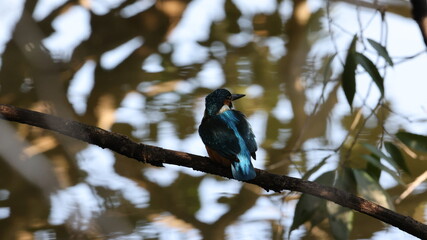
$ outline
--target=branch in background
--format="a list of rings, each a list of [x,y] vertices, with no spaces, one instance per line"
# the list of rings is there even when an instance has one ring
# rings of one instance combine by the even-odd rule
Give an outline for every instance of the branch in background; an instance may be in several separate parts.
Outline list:
[[[378,10],[379,12],[383,12],[392,13],[400,16],[409,18],[410,16],[410,6],[409,2],[405,1],[380,1],[360,0],[327,0],[329,1],[336,2],[340,2],[350,4],[352,5],[370,9]]]
[[[412,183],[408,184],[408,185],[406,189],[395,201],[395,203],[399,204],[400,202],[412,193],[415,189],[417,187],[427,179],[427,171],[423,171],[425,172],[423,173],[415,179]]]
[[[411,0],[412,6],[412,16],[413,18],[417,23],[419,25],[425,45],[427,46],[427,1],[425,0]]]
[[[221,166],[211,161],[209,158],[182,152],[170,150],[135,142],[123,135],[107,131],[96,127],[46,114],[19,108],[9,105],[0,104],[0,118],[7,120],[30,125],[54,131],[73,138],[105,148],[112,150],[118,153],[141,162],[148,163],[155,166],[163,166],[163,164],[171,164],[191,168],[195,170],[232,179],[230,169]],[[256,168],[257,178],[246,182],[259,186],[268,191],[271,190],[278,192],[285,190],[301,192],[334,202],[340,205],[373,217],[398,228],[410,234],[423,239],[427,239],[427,226],[419,222],[408,216],[404,216],[374,203],[339,189],[322,185],[314,182],[299,179],[282,175],[273,174]]]

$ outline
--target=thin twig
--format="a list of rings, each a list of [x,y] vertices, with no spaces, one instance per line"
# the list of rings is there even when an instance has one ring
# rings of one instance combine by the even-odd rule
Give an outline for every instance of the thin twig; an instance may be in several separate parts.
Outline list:
[[[416,187],[417,187],[423,182],[427,179],[427,171],[426,171],[419,176],[411,183],[407,186],[407,188],[395,201],[396,204],[398,204],[403,200],[410,194],[414,191]]]

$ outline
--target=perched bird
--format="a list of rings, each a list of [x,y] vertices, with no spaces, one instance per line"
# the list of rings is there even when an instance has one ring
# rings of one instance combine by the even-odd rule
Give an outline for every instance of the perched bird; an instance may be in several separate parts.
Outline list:
[[[233,101],[246,96],[242,94],[231,94],[227,89],[217,89],[208,95],[205,99],[205,110],[203,119],[199,127],[199,134],[211,159],[227,166],[231,165],[231,169],[233,177],[238,180],[249,180],[255,178],[256,174],[251,161],[251,156],[256,160],[257,145],[251,127],[243,113],[233,109]]]

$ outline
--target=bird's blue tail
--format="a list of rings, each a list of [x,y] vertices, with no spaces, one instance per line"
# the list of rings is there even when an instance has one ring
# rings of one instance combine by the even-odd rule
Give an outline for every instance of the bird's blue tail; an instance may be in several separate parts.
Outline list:
[[[238,130],[236,126],[239,122],[238,118],[234,115],[233,111],[229,110],[222,113],[220,116],[224,121],[230,129],[234,130],[235,137],[237,137],[239,146],[241,151],[237,154],[238,162],[233,160],[231,167],[233,177],[238,180],[243,181],[252,179],[256,177],[256,173],[251,161],[251,155],[249,150],[244,140]]]
[[[233,177],[238,180],[243,181],[252,179],[256,177],[256,173],[254,168],[251,162],[249,153],[244,155],[248,155],[246,156],[239,156],[244,154],[240,154],[238,155],[239,161],[240,162],[232,162],[231,168]]]

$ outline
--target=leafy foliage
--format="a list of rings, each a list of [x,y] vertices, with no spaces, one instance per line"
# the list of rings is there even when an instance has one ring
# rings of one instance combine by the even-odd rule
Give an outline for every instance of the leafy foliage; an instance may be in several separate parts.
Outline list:
[[[371,39],[368,39],[368,41],[373,48],[377,51],[378,55],[384,58],[387,63],[391,66],[395,65],[394,64],[393,61],[389,55],[388,50],[383,46],[379,43]]]
[[[372,79],[375,83],[380,91],[382,96],[384,96],[384,86],[383,84],[384,80],[380,74],[377,68],[371,60],[364,55],[358,52],[357,51],[354,55],[357,64],[361,65],[371,77]]]
[[[333,236],[337,239],[342,240],[348,239],[353,226],[353,219],[354,215],[353,211],[349,209],[336,204],[331,202],[327,203],[328,218]],[[356,193],[356,183],[352,172],[350,168],[341,168],[336,171],[337,172],[337,176],[333,184],[334,187],[345,190],[352,193]]]
[[[356,92],[356,74],[357,66],[360,65],[370,76],[377,86],[383,98],[384,94],[384,81],[383,77],[379,73],[378,69],[372,61],[362,53],[356,51],[356,44],[358,39],[357,35],[355,35],[349,47],[347,54],[341,79],[343,89],[350,107],[352,107],[354,96]],[[382,56],[389,57],[386,51],[381,51]],[[375,47],[379,48],[376,44]]]
[[[372,155],[362,155],[363,158],[368,161],[368,163],[377,168],[388,173],[391,176],[400,184],[404,185],[404,183],[399,175],[401,169],[402,170],[407,173],[410,173],[403,158],[398,148],[390,142],[386,142],[386,149],[391,156],[388,156],[380,150],[374,146],[370,144],[366,143],[361,144],[370,151]],[[380,162],[380,159],[387,161],[394,169],[387,167]],[[371,174],[371,176],[375,177],[375,174]]]
[[[366,171],[357,169],[353,169],[353,173],[357,184],[357,191],[359,195],[366,199],[370,200],[390,209],[394,209],[394,206],[387,192],[380,186],[378,182],[371,177]]]
[[[386,166],[381,163],[379,158],[377,157],[379,156],[366,155],[362,155],[362,157],[375,167],[383,171],[388,173],[391,176],[398,182],[403,185],[404,183],[396,172]],[[378,177],[377,182],[379,179]]]
[[[303,224],[308,221],[310,221],[312,227],[316,226],[319,223],[328,217],[326,206],[326,200],[315,197],[311,195],[306,194],[302,194],[297,204],[294,214],[293,222],[290,230],[289,234]],[[324,173],[316,179],[314,181],[321,184],[326,185],[332,185],[335,177],[335,171],[330,171]]]
[[[353,222],[354,212],[349,209],[336,204],[332,202],[327,202],[327,206],[328,216],[329,221],[334,238],[338,240],[344,240],[349,239],[349,236],[353,226]]]
[[[426,152],[427,154],[427,136],[420,135],[406,132],[400,132],[396,134],[396,137],[406,145],[411,148],[417,151]]]
[[[356,89],[356,82],[355,73],[357,65],[356,61],[354,57],[355,51],[356,51],[357,35],[355,35],[351,43],[350,44],[345,62],[344,67],[344,68],[341,79],[343,89],[348,102],[351,107],[352,105]]]
[[[402,154],[400,150],[396,145],[391,142],[386,141],[384,144],[387,151],[390,155],[393,160],[394,164],[395,162],[397,166],[405,172],[405,173],[410,174],[410,171]]]

